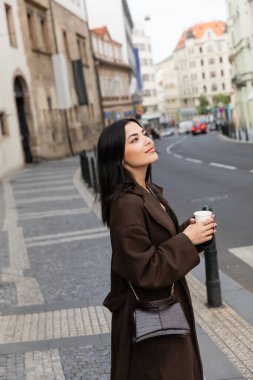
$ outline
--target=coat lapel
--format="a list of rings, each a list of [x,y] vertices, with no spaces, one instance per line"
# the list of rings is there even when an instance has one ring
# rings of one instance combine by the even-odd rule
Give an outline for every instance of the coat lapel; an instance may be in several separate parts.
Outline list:
[[[165,228],[171,232],[172,236],[176,235],[176,229],[174,223],[168,214],[161,206],[158,202],[160,201],[166,208],[170,208],[168,202],[163,198],[162,193],[162,188],[159,187],[149,182],[148,185],[153,191],[159,200],[158,200],[153,196],[151,195],[140,186],[137,183],[134,188],[130,190],[130,191],[143,197],[144,207],[150,216],[158,223]]]
[[[166,201],[160,196],[159,197],[159,201],[158,200],[154,198],[149,194],[148,193],[143,195],[144,201],[144,206],[146,210],[153,219],[161,225],[167,229],[169,229],[172,235],[176,235],[176,229],[172,220],[168,214],[161,206],[158,202],[160,201],[165,207],[169,207]]]

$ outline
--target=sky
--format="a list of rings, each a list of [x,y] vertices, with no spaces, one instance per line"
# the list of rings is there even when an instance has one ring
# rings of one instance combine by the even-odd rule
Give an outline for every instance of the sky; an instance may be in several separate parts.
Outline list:
[[[127,0],[133,21],[143,23],[146,34],[151,37],[153,59],[155,63],[160,62],[171,54],[184,30],[200,22],[217,21],[215,20],[227,21],[226,0],[141,0]],[[150,16],[150,21],[144,21],[145,16]]]

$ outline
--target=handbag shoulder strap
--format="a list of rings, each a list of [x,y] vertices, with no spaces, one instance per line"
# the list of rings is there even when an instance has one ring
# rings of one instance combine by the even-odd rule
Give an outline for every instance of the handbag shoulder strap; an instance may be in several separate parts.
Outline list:
[[[128,281],[128,283],[137,301],[140,302],[140,300],[135,290],[134,289],[134,288],[130,281]],[[173,283],[171,287],[171,289],[169,297],[170,298],[174,296],[174,292],[175,284]]]

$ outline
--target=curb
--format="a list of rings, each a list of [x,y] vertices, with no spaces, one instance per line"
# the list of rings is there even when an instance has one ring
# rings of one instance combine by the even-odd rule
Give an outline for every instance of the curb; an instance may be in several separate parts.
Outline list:
[[[219,132],[218,137],[221,140],[227,141],[225,142],[235,143],[249,145],[253,145],[253,141],[246,141],[236,140],[228,137],[220,133]]]

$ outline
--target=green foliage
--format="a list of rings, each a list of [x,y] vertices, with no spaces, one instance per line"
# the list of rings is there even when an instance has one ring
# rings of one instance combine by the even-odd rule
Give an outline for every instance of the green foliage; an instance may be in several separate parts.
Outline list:
[[[199,105],[197,107],[198,114],[200,115],[208,113],[209,102],[206,96],[204,95],[200,95],[198,98]]]
[[[214,105],[216,105],[216,106],[220,104],[223,106],[227,106],[230,102],[230,97],[227,95],[223,94],[219,94],[214,97]]]

